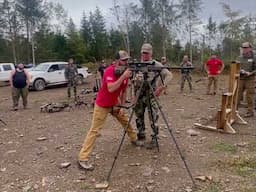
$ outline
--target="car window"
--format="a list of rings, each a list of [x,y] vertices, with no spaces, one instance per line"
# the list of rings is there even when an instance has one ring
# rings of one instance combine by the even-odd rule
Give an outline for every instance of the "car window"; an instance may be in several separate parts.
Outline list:
[[[3,69],[4,71],[8,71],[12,70],[11,65],[3,65]]]
[[[31,70],[35,71],[46,71],[49,66],[48,64],[40,64],[38,65]]]
[[[53,65],[49,68],[48,72],[51,72],[59,70],[59,65],[55,64]]]
[[[59,70],[61,70],[65,69],[66,65],[67,64],[59,64]]]

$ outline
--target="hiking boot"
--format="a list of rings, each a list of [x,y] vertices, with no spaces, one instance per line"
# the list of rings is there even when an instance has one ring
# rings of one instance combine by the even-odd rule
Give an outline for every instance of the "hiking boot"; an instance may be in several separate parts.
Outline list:
[[[138,135],[137,133],[137,139],[141,141],[146,139],[146,137],[144,133],[141,134],[140,132]]]
[[[93,171],[94,170],[94,166],[93,165],[88,162],[90,161],[83,161],[79,160],[78,162],[79,168],[87,171]]]
[[[18,109],[18,107],[14,107],[10,110],[13,111],[17,111]]]
[[[133,141],[131,141],[131,144],[137,147],[139,147],[144,146],[144,142],[137,140]]]
[[[157,144],[155,140],[151,140],[150,142],[146,144],[146,149],[153,149],[157,147]]]

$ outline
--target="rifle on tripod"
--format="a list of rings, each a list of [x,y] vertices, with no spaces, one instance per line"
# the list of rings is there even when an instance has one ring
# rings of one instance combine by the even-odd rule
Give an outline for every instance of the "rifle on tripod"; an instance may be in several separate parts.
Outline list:
[[[129,62],[127,66],[120,66],[115,69],[115,75],[120,76],[126,69],[130,69],[131,71],[136,73],[137,72],[150,72],[159,73],[164,69],[169,69],[167,70],[176,69],[182,70],[183,69],[189,70],[193,70],[194,69],[193,65],[192,67],[181,67],[173,66],[175,67],[163,66],[158,66],[154,65],[157,63],[154,61],[150,61],[152,62]]]
[[[129,63],[128,67],[123,67],[123,69],[117,69],[115,72],[116,75],[120,75],[128,68],[133,72],[142,72],[143,74],[143,81],[140,86],[137,92],[134,106],[138,101],[141,95],[142,94],[143,94],[142,90],[146,90],[147,100],[148,105],[149,109],[150,122],[154,133],[154,135],[152,135],[152,139],[154,139],[156,143],[156,146],[159,152],[158,138],[157,135],[158,134],[158,130],[156,130],[156,127],[153,120],[152,113],[151,99],[155,99],[157,106],[169,132],[177,150],[184,164],[189,176],[191,179],[194,187],[196,187],[196,185],[192,175],[184,157],[179,146],[173,133],[168,123],[161,106],[154,92],[151,81],[149,81],[149,72],[153,72],[158,76],[161,72],[163,69],[167,69],[171,67],[158,66],[154,66],[153,62],[147,63],[149,62],[135,62],[137,63],[132,62],[134,63]],[[133,108],[126,126],[118,148],[116,153],[110,170],[107,177],[107,182],[110,182],[110,178],[116,161],[118,157],[120,151],[125,138],[126,132],[127,134],[127,129],[132,119],[135,112],[135,109]],[[156,80],[156,77],[152,78]],[[179,69],[182,68],[181,66]]]

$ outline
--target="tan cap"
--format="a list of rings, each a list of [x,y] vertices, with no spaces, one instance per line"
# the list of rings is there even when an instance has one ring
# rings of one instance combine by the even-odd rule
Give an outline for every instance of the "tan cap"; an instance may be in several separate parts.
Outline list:
[[[118,53],[120,61],[121,60],[125,60],[130,58],[130,57],[126,51],[122,50],[121,49]]]
[[[152,53],[152,45],[148,43],[146,43],[142,45],[141,50],[141,54],[143,52]]]
[[[241,44],[243,45],[240,47],[245,48],[251,48],[251,44],[249,42],[245,42]]]

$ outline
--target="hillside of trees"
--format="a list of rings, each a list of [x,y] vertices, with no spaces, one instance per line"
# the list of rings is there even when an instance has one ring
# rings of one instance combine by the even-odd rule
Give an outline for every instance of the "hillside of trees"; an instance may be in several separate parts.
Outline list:
[[[73,56],[80,63],[97,62],[103,59],[112,59],[118,49],[126,49],[135,58],[139,58],[140,48],[143,42],[151,42],[154,48],[154,57],[158,59],[165,55],[171,63],[178,63],[184,54],[188,54],[195,65],[199,64],[206,60],[212,52],[217,53],[223,60],[228,61],[233,60],[239,53],[239,47],[242,41],[248,41],[256,45],[256,15],[246,15],[236,10],[232,10],[228,4],[223,3],[222,6],[225,17],[223,21],[218,23],[210,17],[207,23],[203,23],[198,16],[203,6],[203,1],[199,0],[181,0],[176,3],[171,0],[140,0],[138,4],[130,3],[123,5],[118,4],[118,0],[113,0],[113,7],[110,11],[116,21],[108,21],[103,15],[101,9],[97,7],[89,13],[84,12],[81,16],[80,26],[76,26],[66,10],[61,5],[49,1],[37,0],[5,0],[0,5],[0,62],[9,62],[38,63],[46,61],[67,60],[68,57]],[[109,23],[113,23],[111,27],[107,27]]]

